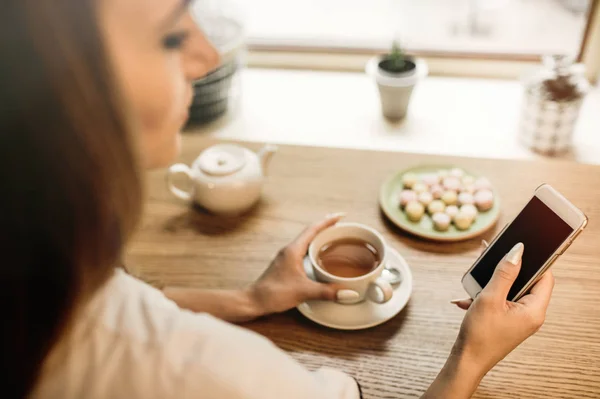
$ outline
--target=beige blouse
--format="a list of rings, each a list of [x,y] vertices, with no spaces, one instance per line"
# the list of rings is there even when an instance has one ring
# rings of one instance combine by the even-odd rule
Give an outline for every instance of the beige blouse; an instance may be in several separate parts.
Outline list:
[[[46,361],[41,377],[31,397],[35,399],[118,398],[207,399],[359,399],[359,388],[352,378],[339,371],[324,368],[311,373],[262,336],[204,314],[197,314],[180,309],[160,291],[117,269],[114,276],[95,296],[70,333],[63,337]]]

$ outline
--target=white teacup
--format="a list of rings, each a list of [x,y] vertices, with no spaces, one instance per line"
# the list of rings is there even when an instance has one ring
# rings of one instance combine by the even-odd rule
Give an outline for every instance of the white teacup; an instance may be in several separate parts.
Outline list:
[[[385,303],[391,299],[394,291],[390,283],[381,276],[386,264],[388,256],[384,239],[377,231],[367,226],[356,223],[339,223],[318,234],[311,243],[309,247],[309,257],[317,280],[321,282],[340,284],[344,289],[338,291],[337,302],[344,304],[353,304],[361,302],[368,298],[377,303]],[[338,276],[330,273],[319,266],[317,258],[322,247],[334,241],[350,238],[354,238],[363,240],[373,246],[380,256],[380,261],[376,268],[364,275],[350,278]]]

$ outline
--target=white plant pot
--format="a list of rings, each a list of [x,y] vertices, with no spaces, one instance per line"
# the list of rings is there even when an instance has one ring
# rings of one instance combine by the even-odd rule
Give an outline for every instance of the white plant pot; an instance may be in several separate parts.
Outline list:
[[[366,67],[366,73],[374,78],[378,86],[383,114],[386,118],[393,120],[398,120],[404,118],[407,113],[413,89],[418,82],[428,75],[427,63],[420,59],[411,60],[415,63],[416,68],[408,72],[396,74],[390,73],[380,68],[379,63],[385,58],[380,55],[369,60]]]

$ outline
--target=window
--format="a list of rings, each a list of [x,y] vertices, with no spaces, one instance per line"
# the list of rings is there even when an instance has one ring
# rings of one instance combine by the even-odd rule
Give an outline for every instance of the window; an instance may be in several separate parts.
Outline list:
[[[595,31],[591,27],[594,18],[600,19],[599,0],[283,0],[228,0],[240,12],[246,26],[248,43],[251,50],[271,52],[291,52],[331,54],[359,54],[370,55],[387,50],[394,39],[400,39],[401,45],[409,51],[423,56],[448,58],[522,61],[537,62],[541,54],[558,53],[580,56],[585,42]],[[356,61],[355,65],[364,65],[363,61]]]
[[[430,51],[521,54],[577,53],[586,25],[592,0],[285,0],[254,0],[250,2],[237,1],[244,11],[250,43],[293,45],[317,47],[386,48],[393,38],[399,37],[407,48]]]

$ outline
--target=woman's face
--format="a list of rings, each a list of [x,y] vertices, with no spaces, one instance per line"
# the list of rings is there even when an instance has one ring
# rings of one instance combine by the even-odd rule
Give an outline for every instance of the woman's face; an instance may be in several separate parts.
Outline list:
[[[135,119],[141,136],[138,141],[144,166],[148,168],[167,166],[179,152],[179,133],[188,115],[188,110],[193,94],[191,83],[214,69],[219,63],[218,53],[206,39],[193,20],[185,0],[97,0],[100,4],[100,25],[106,40],[109,55],[122,91]]]

